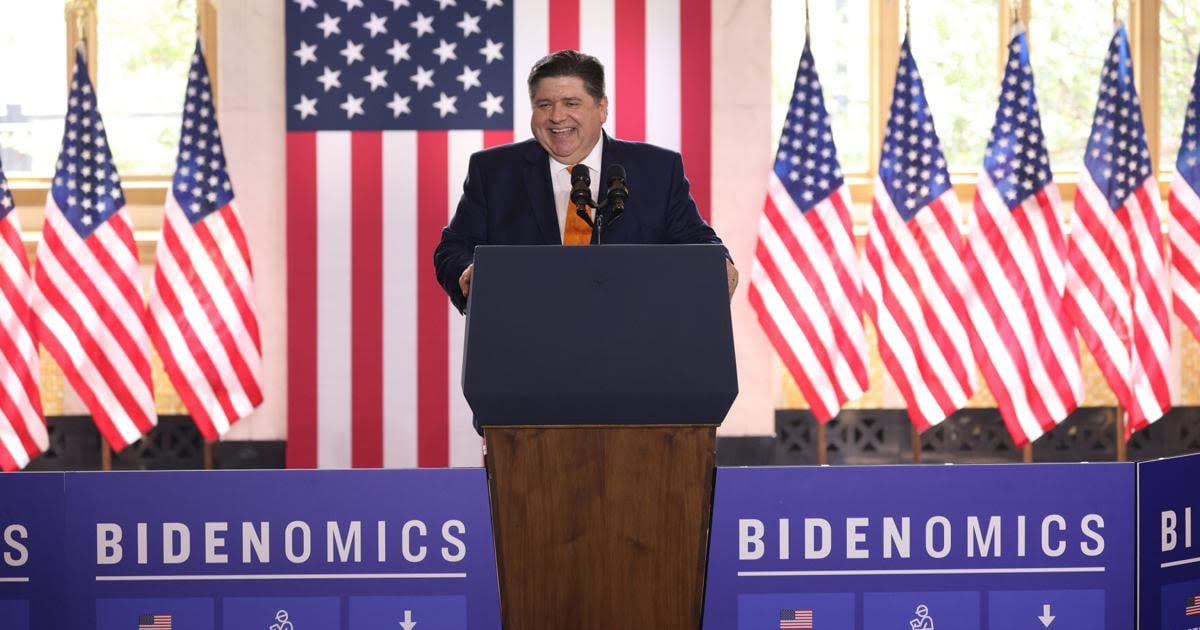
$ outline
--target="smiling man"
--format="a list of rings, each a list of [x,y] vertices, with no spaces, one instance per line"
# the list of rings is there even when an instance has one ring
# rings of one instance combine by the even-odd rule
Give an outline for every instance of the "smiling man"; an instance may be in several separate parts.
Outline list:
[[[591,239],[591,229],[570,204],[571,168],[589,169],[592,200],[602,200],[607,192],[602,176],[614,163],[624,166],[630,196],[621,219],[604,229],[604,243],[649,244],[718,244],[722,242],[700,215],[691,195],[679,153],[644,143],[628,142],[609,137],[602,128],[608,114],[604,69],[596,57],[565,49],[544,57],[532,67],[528,80],[532,111],[530,123],[534,139],[484,150],[471,156],[462,198],[450,223],[444,229],[434,259],[438,280],[457,308],[463,311],[470,288],[474,248],[479,245],[588,244]],[[737,285],[737,271],[727,259],[729,295]]]

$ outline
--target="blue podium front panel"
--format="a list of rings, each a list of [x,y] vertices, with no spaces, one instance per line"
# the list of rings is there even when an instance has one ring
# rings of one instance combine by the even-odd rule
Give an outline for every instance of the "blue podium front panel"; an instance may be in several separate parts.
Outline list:
[[[1200,630],[1200,485],[1200,454],[1138,463],[1139,629]]]
[[[1044,628],[1048,618],[1056,629],[1123,630],[1133,625],[1134,555],[1134,467],[1131,463],[1076,465],[962,466],[882,466],[878,467],[718,469],[709,559],[704,622],[705,629],[805,628],[1010,630],[1016,628]]]
[[[71,600],[69,627],[112,630],[146,627],[206,630],[402,627],[407,622],[422,630],[441,628],[499,628],[499,603],[485,473],[479,469],[401,470],[113,473],[66,475],[67,515],[65,583]],[[401,600],[396,606],[363,606],[360,602],[389,597]]]

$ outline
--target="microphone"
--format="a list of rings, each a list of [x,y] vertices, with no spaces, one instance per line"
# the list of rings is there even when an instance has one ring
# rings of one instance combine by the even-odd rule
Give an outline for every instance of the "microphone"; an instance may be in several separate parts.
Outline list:
[[[629,196],[629,192],[626,186],[626,172],[622,165],[618,164],[612,164],[608,169],[607,201],[612,210],[612,218],[616,218],[624,209],[625,203]]]
[[[585,166],[581,164],[571,169],[571,185],[570,200],[575,204],[580,215],[591,225],[591,221],[586,208],[590,206],[595,206],[591,196],[590,189],[591,183],[589,169]]]

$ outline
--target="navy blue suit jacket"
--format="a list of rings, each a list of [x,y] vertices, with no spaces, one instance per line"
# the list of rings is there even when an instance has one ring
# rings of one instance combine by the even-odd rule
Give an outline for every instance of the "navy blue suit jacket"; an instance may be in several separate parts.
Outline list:
[[[438,280],[460,312],[466,305],[457,280],[473,259],[474,248],[478,245],[539,245],[562,244],[551,182],[548,153],[533,139],[484,150],[471,156],[463,194],[453,218],[443,231],[433,258]],[[606,197],[606,175],[612,163],[624,166],[629,194],[623,215],[603,232],[603,242],[619,244],[720,244],[721,240],[699,214],[684,173],[680,154],[654,145],[617,140],[604,135],[598,202]]]

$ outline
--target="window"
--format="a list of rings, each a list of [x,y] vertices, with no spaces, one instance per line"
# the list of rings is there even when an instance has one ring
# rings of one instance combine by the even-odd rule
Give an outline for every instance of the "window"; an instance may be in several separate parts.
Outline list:
[[[987,140],[994,119],[999,90],[999,47],[990,44],[997,39],[998,6],[996,0],[958,0],[954,2],[912,2],[910,44],[921,75],[942,149],[952,172],[967,172],[972,176],[980,169]],[[900,27],[904,29],[904,20],[901,14]],[[883,100],[890,102],[890,94]]]
[[[0,159],[8,178],[37,177],[49,179],[52,175],[63,130],[66,92],[66,72],[63,54],[67,47],[62,2],[28,2],[24,0],[0,0],[0,15],[4,16],[5,27],[0,32],[0,76],[3,82],[0,92]]]
[[[1195,9],[1194,0],[1161,0],[1160,26],[1161,58],[1161,146],[1159,167],[1161,171],[1173,171],[1182,131],[1182,127],[1192,87],[1198,52],[1200,52],[1200,14]]]
[[[973,174],[978,170],[995,111],[1001,67],[1011,33],[1002,23],[1011,7],[1019,7],[1027,23],[1042,120],[1051,160],[1064,195],[1069,201],[1090,130],[1105,52],[1113,34],[1113,0],[1081,0],[1072,3],[1023,0],[911,0],[912,47],[922,74],[942,145],[962,195],[969,197]],[[812,3],[813,48],[844,169],[849,175],[873,175],[882,125],[890,100],[899,40],[903,38],[905,0],[832,0]],[[1162,77],[1159,85],[1146,86],[1142,95],[1149,145],[1162,158],[1155,162],[1161,172],[1172,169],[1200,45],[1200,15],[1188,0],[1120,0],[1117,15],[1128,25],[1138,76]],[[773,130],[781,126],[803,42],[804,3],[791,0],[772,0]],[[869,203],[871,183],[850,177],[854,202]],[[895,47],[887,39],[900,32]]]
[[[1030,51],[1041,116],[1052,167],[1057,172],[1077,172],[1082,170],[1082,161],[1098,96],[1100,73],[1109,43],[1113,35],[1111,0],[1078,0],[1071,3],[1038,2],[1034,5],[1029,27]]]
[[[869,38],[869,0],[829,0],[811,3],[811,23],[822,26],[813,30],[811,46],[821,82],[842,169],[848,173],[867,173],[869,164],[876,158],[868,155],[869,140],[868,125],[862,123],[870,118],[870,49],[862,44]],[[792,95],[798,63],[805,41],[804,3],[776,1],[772,6],[772,120],[776,143]]]
[[[97,18],[98,57],[96,61],[98,105],[104,118],[117,167],[122,176],[143,175],[164,175],[173,171],[178,142],[183,100],[192,51],[195,45],[196,17],[196,0],[105,0],[99,6]]]

